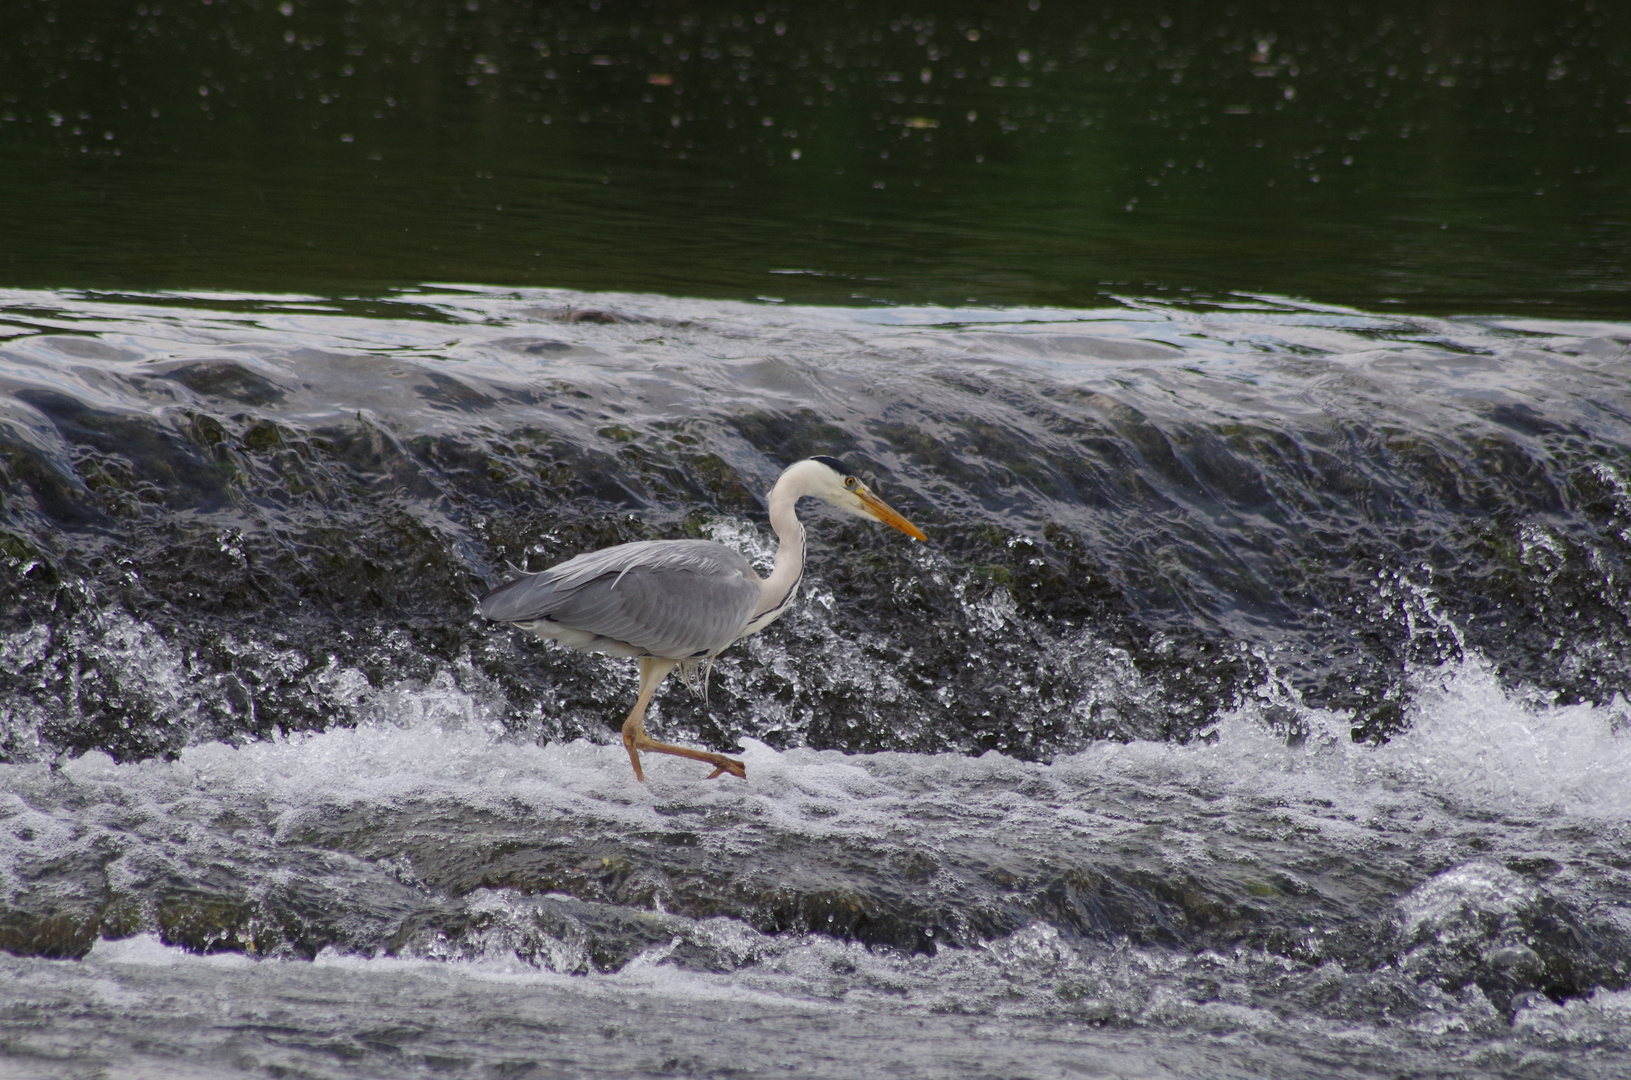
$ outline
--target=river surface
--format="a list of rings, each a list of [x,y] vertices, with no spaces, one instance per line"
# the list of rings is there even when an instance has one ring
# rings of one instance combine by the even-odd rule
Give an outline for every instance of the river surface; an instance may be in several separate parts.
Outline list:
[[[1361,0],[1333,5],[1254,0],[968,2],[651,0],[10,0],[0,13],[0,283],[25,287],[227,289],[336,296],[450,281],[794,301],[1096,306],[1114,295],[1273,293],[1366,307],[1453,315],[1511,311],[1624,318],[1630,309],[1631,9],[1598,0]]]
[[[357,299],[235,293],[0,293],[5,602],[0,607],[0,1068],[26,1077],[115,1076],[1404,1076],[1619,1077],[1631,1048],[1631,566],[1631,401],[1627,323],[1385,315],[1261,295],[1204,305],[1124,297],[1096,308],[816,307],[452,285]],[[634,694],[632,661],[570,653],[477,617],[473,599],[511,574],[619,540],[712,536],[768,564],[763,495],[785,463],[815,452],[841,455],[931,537],[927,545],[807,505],[811,563],[798,610],[721,658],[705,702],[673,680],[652,708],[654,734],[743,754],[749,779],[705,782],[696,764],[661,758],[636,785],[614,731]]]

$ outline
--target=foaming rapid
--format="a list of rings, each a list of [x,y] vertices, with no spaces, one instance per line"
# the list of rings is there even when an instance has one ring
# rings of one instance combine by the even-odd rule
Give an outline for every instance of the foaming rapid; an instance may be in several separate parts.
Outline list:
[[[1631,1046],[1631,667],[1631,495],[1625,325],[1385,316],[1259,297],[1202,306],[1129,299],[1104,310],[820,309],[532,290],[425,289],[381,300],[8,293],[0,302],[0,1064],[28,1075],[670,1075],[674,1074],[1312,1076],[1332,1074],[1616,1077]],[[798,610],[720,658],[706,701],[668,686],[647,719],[658,738],[741,752],[748,780],[706,784],[690,762],[659,760],[637,786],[609,723],[627,711],[628,662],[565,652],[480,622],[473,599],[512,573],[625,540],[708,536],[768,562],[762,493],[787,461],[839,452],[932,537],[919,551],[814,511],[806,587]]]
[[[1350,717],[1322,710],[1298,709],[1296,722],[1286,726],[1287,706],[1253,705],[1230,712],[1216,728],[1217,743],[1194,759],[1225,777],[1240,769],[1252,785],[1279,782],[1311,795],[1323,784],[1350,806],[1368,792],[1401,792],[1416,797],[1548,814],[1616,819],[1631,809],[1631,717],[1622,696],[1602,705],[1551,705],[1543,694],[1502,686],[1488,661],[1475,654],[1441,668],[1416,670],[1412,680],[1415,692],[1405,730],[1382,745],[1355,743]],[[1149,753],[1144,743],[1096,748],[1078,756],[1097,764]],[[1189,755],[1194,747],[1170,747],[1178,755]]]
[[[382,1075],[398,1061],[538,1062],[585,1073],[659,1071],[673,1058],[700,1068],[770,1069],[826,1031],[925,1075],[965,1055],[993,1054],[1113,1062],[1160,1076],[1210,1075],[1208,1039],[1226,1035],[1242,1047],[1228,1068],[1305,1069],[1363,1046],[1379,1071],[1412,1072],[1450,1055],[1497,1072],[1518,1059],[1608,1077],[1611,1055],[1631,1051],[1631,1000],[1624,988],[1631,876],[1604,857],[1623,849],[1631,751],[1620,706],[1553,706],[1501,688],[1486,664],[1473,659],[1427,673],[1407,733],[1380,747],[1354,743],[1342,716],[1304,709],[1294,732],[1264,720],[1282,701],[1231,710],[1205,740],[1098,744],[1046,764],[988,755],[847,754],[746,743],[747,783],[701,784],[684,762],[655,764],[648,785],[631,784],[621,747],[585,742],[520,744],[451,688],[401,692],[387,717],[352,728],[187,747],[175,760],[120,763],[95,750],[61,764],[4,766],[7,894],[15,906],[49,863],[60,913],[64,879],[104,874],[89,894],[119,894],[75,965],[6,957],[12,999],[35,1003],[1,1021],[40,1069],[94,1026],[114,1046],[164,1017],[183,1059],[302,1069],[339,1045],[366,1075]],[[521,1016],[550,1015],[558,1030],[619,1030],[617,1039],[577,1038],[543,1056]],[[720,1040],[747,1020],[780,1033],[776,1042]],[[815,1075],[863,1076],[855,1064],[817,1053]],[[45,1020],[47,1002],[71,999],[76,1007]],[[280,1020],[255,1020],[275,998]],[[316,935],[313,907],[332,915]]]

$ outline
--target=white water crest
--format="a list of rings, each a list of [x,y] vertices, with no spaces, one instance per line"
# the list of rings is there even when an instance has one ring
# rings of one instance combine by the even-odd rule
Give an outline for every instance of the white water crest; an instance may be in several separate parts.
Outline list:
[[[1037,921],[987,942],[917,954],[814,934],[767,934],[738,917],[675,915],[659,891],[644,912],[654,941],[609,970],[594,963],[590,934],[539,914],[572,898],[484,886],[456,896],[419,884],[424,901],[458,906],[483,924],[478,934],[422,936],[369,955],[330,945],[313,960],[252,960],[240,951],[197,956],[146,934],[99,942],[80,963],[8,958],[8,1059],[52,1077],[97,1058],[67,1051],[89,1023],[106,1025],[98,1046],[135,1038],[143,1017],[168,1016],[169,1044],[129,1076],[171,1059],[208,1069],[313,1068],[340,1047],[364,1076],[458,1060],[468,1068],[528,1060],[586,1074],[699,1069],[777,1067],[817,1029],[839,1033],[912,1075],[932,1075],[956,1061],[1035,1050],[1034,1075],[1063,1075],[1091,1060],[1118,1076],[1246,1075],[1250,1068],[1310,1069],[1321,1054],[1373,1053],[1379,1074],[1451,1057],[1501,1073],[1504,1062],[1553,1060],[1601,1076],[1569,1055],[1631,1052],[1631,1009],[1626,992],[1602,990],[1560,1004],[1529,994],[1507,1015],[1473,984],[1446,990],[1407,959],[1372,970],[1251,950],[1181,952],[1119,939],[1092,941]],[[388,722],[256,742],[190,746],[177,760],[118,764],[94,751],[60,766],[6,766],[5,866],[95,849],[112,856],[107,879],[119,889],[198,861],[276,859],[307,887],[375,888],[380,870],[412,882],[411,865],[369,868],[330,850],[324,870],[290,863],[319,822],[397,806],[455,808],[474,829],[545,820],[583,840],[695,824],[699,841],[722,860],[789,843],[828,851],[882,848],[954,862],[961,848],[1023,873],[1023,859],[1100,851],[1157,833],[1161,872],[1176,879],[1203,876],[1264,846],[1296,846],[1305,862],[1345,851],[1386,872],[1474,847],[1483,854],[1378,912],[1412,930],[1492,888],[1496,910],[1515,910],[1540,887],[1499,865],[1543,849],[1562,865],[1544,888],[1565,898],[1585,887],[1568,849],[1624,845],[1631,746],[1616,708],[1540,706],[1499,689],[1481,664],[1439,673],[1408,734],[1378,748],[1352,743],[1335,716],[1312,716],[1299,746],[1243,711],[1224,718],[1214,742],[1103,744],[1045,765],[989,755],[846,754],[747,746],[748,782],[704,783],[683,763],[658,763],[647,785],[632,784],[621,748],[589,743],[523,746],[472,725],[447,726],[421,718],[455,713],[434,689]],[[812,1076],[867,1076],[853,1060],[822,1053],[802,1061]],[[1297,892],[1296,874],[1262,863],[1262,898]],[[783,1045],[733,1037],[734,1025],[751,1022],[787,1037]],[[1369,1012],[1354,999],[1386,990],[1393,1012]],[[541,1034],[526,1017],[552,1015],[566,1042]],[[349,1002],[342,1014],[317,1020],[334,994]],[[59,1015],[37,1009],[65,997],[80,1005]],[[1300,1033],[1295,1047],[1280,1037],[1289,1021]]]

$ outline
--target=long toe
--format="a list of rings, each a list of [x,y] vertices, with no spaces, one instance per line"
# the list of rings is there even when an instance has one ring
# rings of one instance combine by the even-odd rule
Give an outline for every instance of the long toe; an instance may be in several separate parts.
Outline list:
[[[741,779],[746,779],[745,766],[743,762],[724,758],[720,758],[715,761],[716,766],[714,770],[706,779],[712,780],[719,777],[727,772]]]

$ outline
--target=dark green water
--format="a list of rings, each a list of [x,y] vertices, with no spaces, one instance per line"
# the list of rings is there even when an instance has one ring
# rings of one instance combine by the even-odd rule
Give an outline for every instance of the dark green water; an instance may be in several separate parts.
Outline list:
[[[1130,3],[744,4],[448,0],[7,0],[0,20],[0,285],[33,287],[262,289],[340,295],[435,280],[807,300],[1091,304],[1105,294],[1268,292],[1417,311],[1622,315],[1631,310],[1631,14],[1591,2]]]

